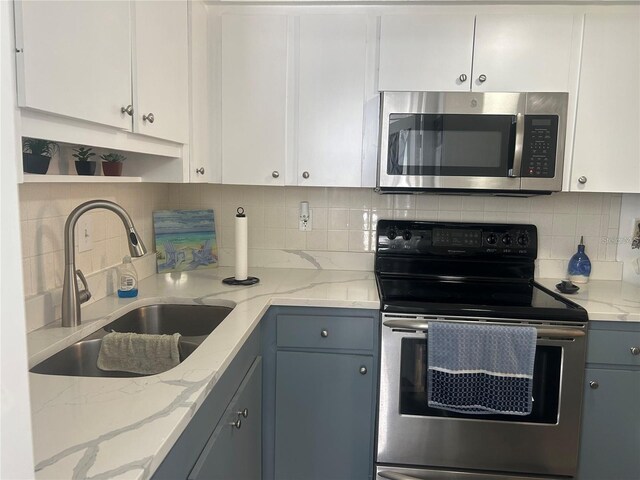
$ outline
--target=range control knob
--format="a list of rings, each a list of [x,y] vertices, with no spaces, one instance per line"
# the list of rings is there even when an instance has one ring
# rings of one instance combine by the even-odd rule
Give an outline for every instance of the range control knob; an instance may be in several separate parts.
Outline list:
[[[519,246],[526,247],[529,243],[529,239],[527,235],[525,234],[519,234],[517,238],[517,243]]]
[[[487,235],[486,240],[487,244],[491,245],[495,245],[497,242],[497,236],[495,233],[491,233]]]
[[[397,237],[397,233],[395,229],[391,228],[387,231],[387,237],[391,240],[395,239]]]
[[[512,241],[511,235],[509,234],[504,234],[501,239],[502,243],[506,246],[507,246],[511,245]]]
[[[402,235],[402,237],[405,241],[409,241],[412,237],[412,233],[408,230],[405,230]]]

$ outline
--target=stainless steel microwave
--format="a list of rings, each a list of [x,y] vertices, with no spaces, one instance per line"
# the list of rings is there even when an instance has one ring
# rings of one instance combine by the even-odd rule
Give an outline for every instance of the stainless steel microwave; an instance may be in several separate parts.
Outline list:
[[[486,193],[515,195],[547,193],[561,190],[562,183],[568,93],[385,92],[381,92],[381,117],[377,180],[377,190],[381,193],[439,192]]]

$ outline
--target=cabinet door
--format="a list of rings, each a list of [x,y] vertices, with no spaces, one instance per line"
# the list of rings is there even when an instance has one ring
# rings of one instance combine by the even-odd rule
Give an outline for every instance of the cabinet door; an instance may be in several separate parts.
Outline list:
[[[637,136],[640,131],[640,30],[640,7],[636,6],[618,10],[617,14],[600,13],[586,14],[576,124],[570,191],[601,192],[625,192],[640,193],[640,143]]]
[[[638,478],[640,470],[640,411],[638,404],[640,397],[640,371],[611,370],[592,368],[587,368],[585,379],[585,396],[584,401],[578,479],[583,480],[595,480],[610,479],[629,480]],[[598,388],[592,388],[589,382],[597,382]]]
[[[286,140],[287,32],[287,16],[269,15],[224,15],[222,19],[222,78],[221,82],[222,124],[222,180],[226,184],[271,185],[284,185],[285,145]]]
[[[476,27],[472,87],[474,91],[538,92],[568,92],[571,85],[570,78],[572,54],[572,48],[578,48],[578,45],[572,46],[574,28],[580,28],[580,24],[574,25],[574,17],[570,15],[512,15],[489,14],[476,16]],[[486,77],[485,81],[480,80],[482,75]]]
[[[217,426],[194,467],[188,476],[188,480],[261,480],[261,432],[262,378],[261,357],[258,357],[251,367]],[[246,418],[243,413],[247,413]]]
[[[471,71],[474,35],[474,14],[461,15],[382,15],[380,40],[379,91],[469,91],[471,83]]]
[[[180,143],[188,143],[188,127],[189,123],[188,108],[188,66],[187,1],[133,1],[134,21],[134,47],[133,51],[134,79],[134,132]]]
[[[28,1],[16,1],[15,5],[18,88],[18,102],[20,106],[125,129],[131,130],[131,117],[121,112],[121,107],[127,107],[131,102],[130,21],[130,7],[128,2]]]
[[[299,74],[297,174],[296,179],[287,179],[288,183],[311,186],[361,186],[365,72],[366,30],[366,17],[358,15],[310,15],[300,17],[299,43]]]
[[[279,351],[277,355],[275,466],[275,478],[282,480],[309,480],[313,479],[352,480],[369,479],[373,463],[370,440],[373,433],[372,403],[371,399],[373,394],[372,357],[342,354],[286,352]],[[366,368],[366,374],[359,373],[362,367]]]

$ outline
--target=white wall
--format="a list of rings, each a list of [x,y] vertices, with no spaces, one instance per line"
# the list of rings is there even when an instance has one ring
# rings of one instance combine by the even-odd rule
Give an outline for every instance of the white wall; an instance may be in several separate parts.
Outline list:
[[[628,282],[634,283],[640,285],[640,249],[632,249],[631,246],[634,221],[640,218],[640,194],[626,194],[622,196],[620,226],[618,238],[617,257],[619,261],[624,262],[623,271],[623,279]]]
[[[0,339],[1,412],[0,421],[0,479],[32,479],[34,474],[27,359],[24,304],[15,300],[24,297],[22,277],[22,265],[19,254],[20,250],[17,181],[17,168],[20,149],[16,132],[17,115],[15,88],[15,78],[12,66],[14,58],[12,23],[12,2],[0,1],[0,8],[0,161],[2,168],[0,175],[0,223],[2,230],[0,237]]]

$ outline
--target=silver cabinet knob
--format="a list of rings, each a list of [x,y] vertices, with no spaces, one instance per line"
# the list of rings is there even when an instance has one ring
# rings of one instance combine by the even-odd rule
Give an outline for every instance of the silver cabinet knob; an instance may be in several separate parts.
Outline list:
[[[321,337],[326,338],[327,338],[329,334],[327,330],[323,329],[321,332]]]
[[[587,182],[587,177],[585,176],[581,176],[578,178],[578,182],[581,184],[586,184]]]
[[[459,81],[463,83],[466,82],[467,78],[468,78],[466,74],[461,74],[458,79],[459,79]]]
[[[130,116],[132,116],[134,112],[133,107],[132,105],[128,105],[127,107],[121,107],[121,113],[125,113],[129,115]]]
[[[598,389],[599,387],[599,383],[596,381],[590,381],[589,384],[590,388],[593,389]]]
[[[240,429],[242,425],[240,418],[239,417],[236,421],[232,422],[229,425],[232,427],[236,427],[234,428]]]
[[[242,410],[237,412],[237,414],[239,417],[241,416],[245,418],[247,418],[249,413],[247,408],[245,408]]]
[[[308,179],[310,176],[309,172],[308,171],[304,171],[302,174],[302,176],[304,179]]]
[[[205,172],[205,171],[204,167],[200,167],[200,168],[195,169],[196,173],[200,174],[204,174]]]
[[[142,117],[143,121],[147,121],[150,123],[154,123],[155,118],[153,113],[150,113],[147,115],[142,114],[144,115]]]
[[[631,354],[635,356],[640,355],[640,347],[639,347],[633,346],[635,347],[631,347],[630,350]]]
[[[361,375],[365,375],[367,374],[367,370],[366,366],[360,366],[359,371],[359,372]]]
[[[481,74],[478,78],[478,81],[481,83],[485,82],[487,79],[486,75],[485,74]]]
[[[275,178],[279,178],[280,175],[278,171],[273,171],[272,173],[272,177]]]

